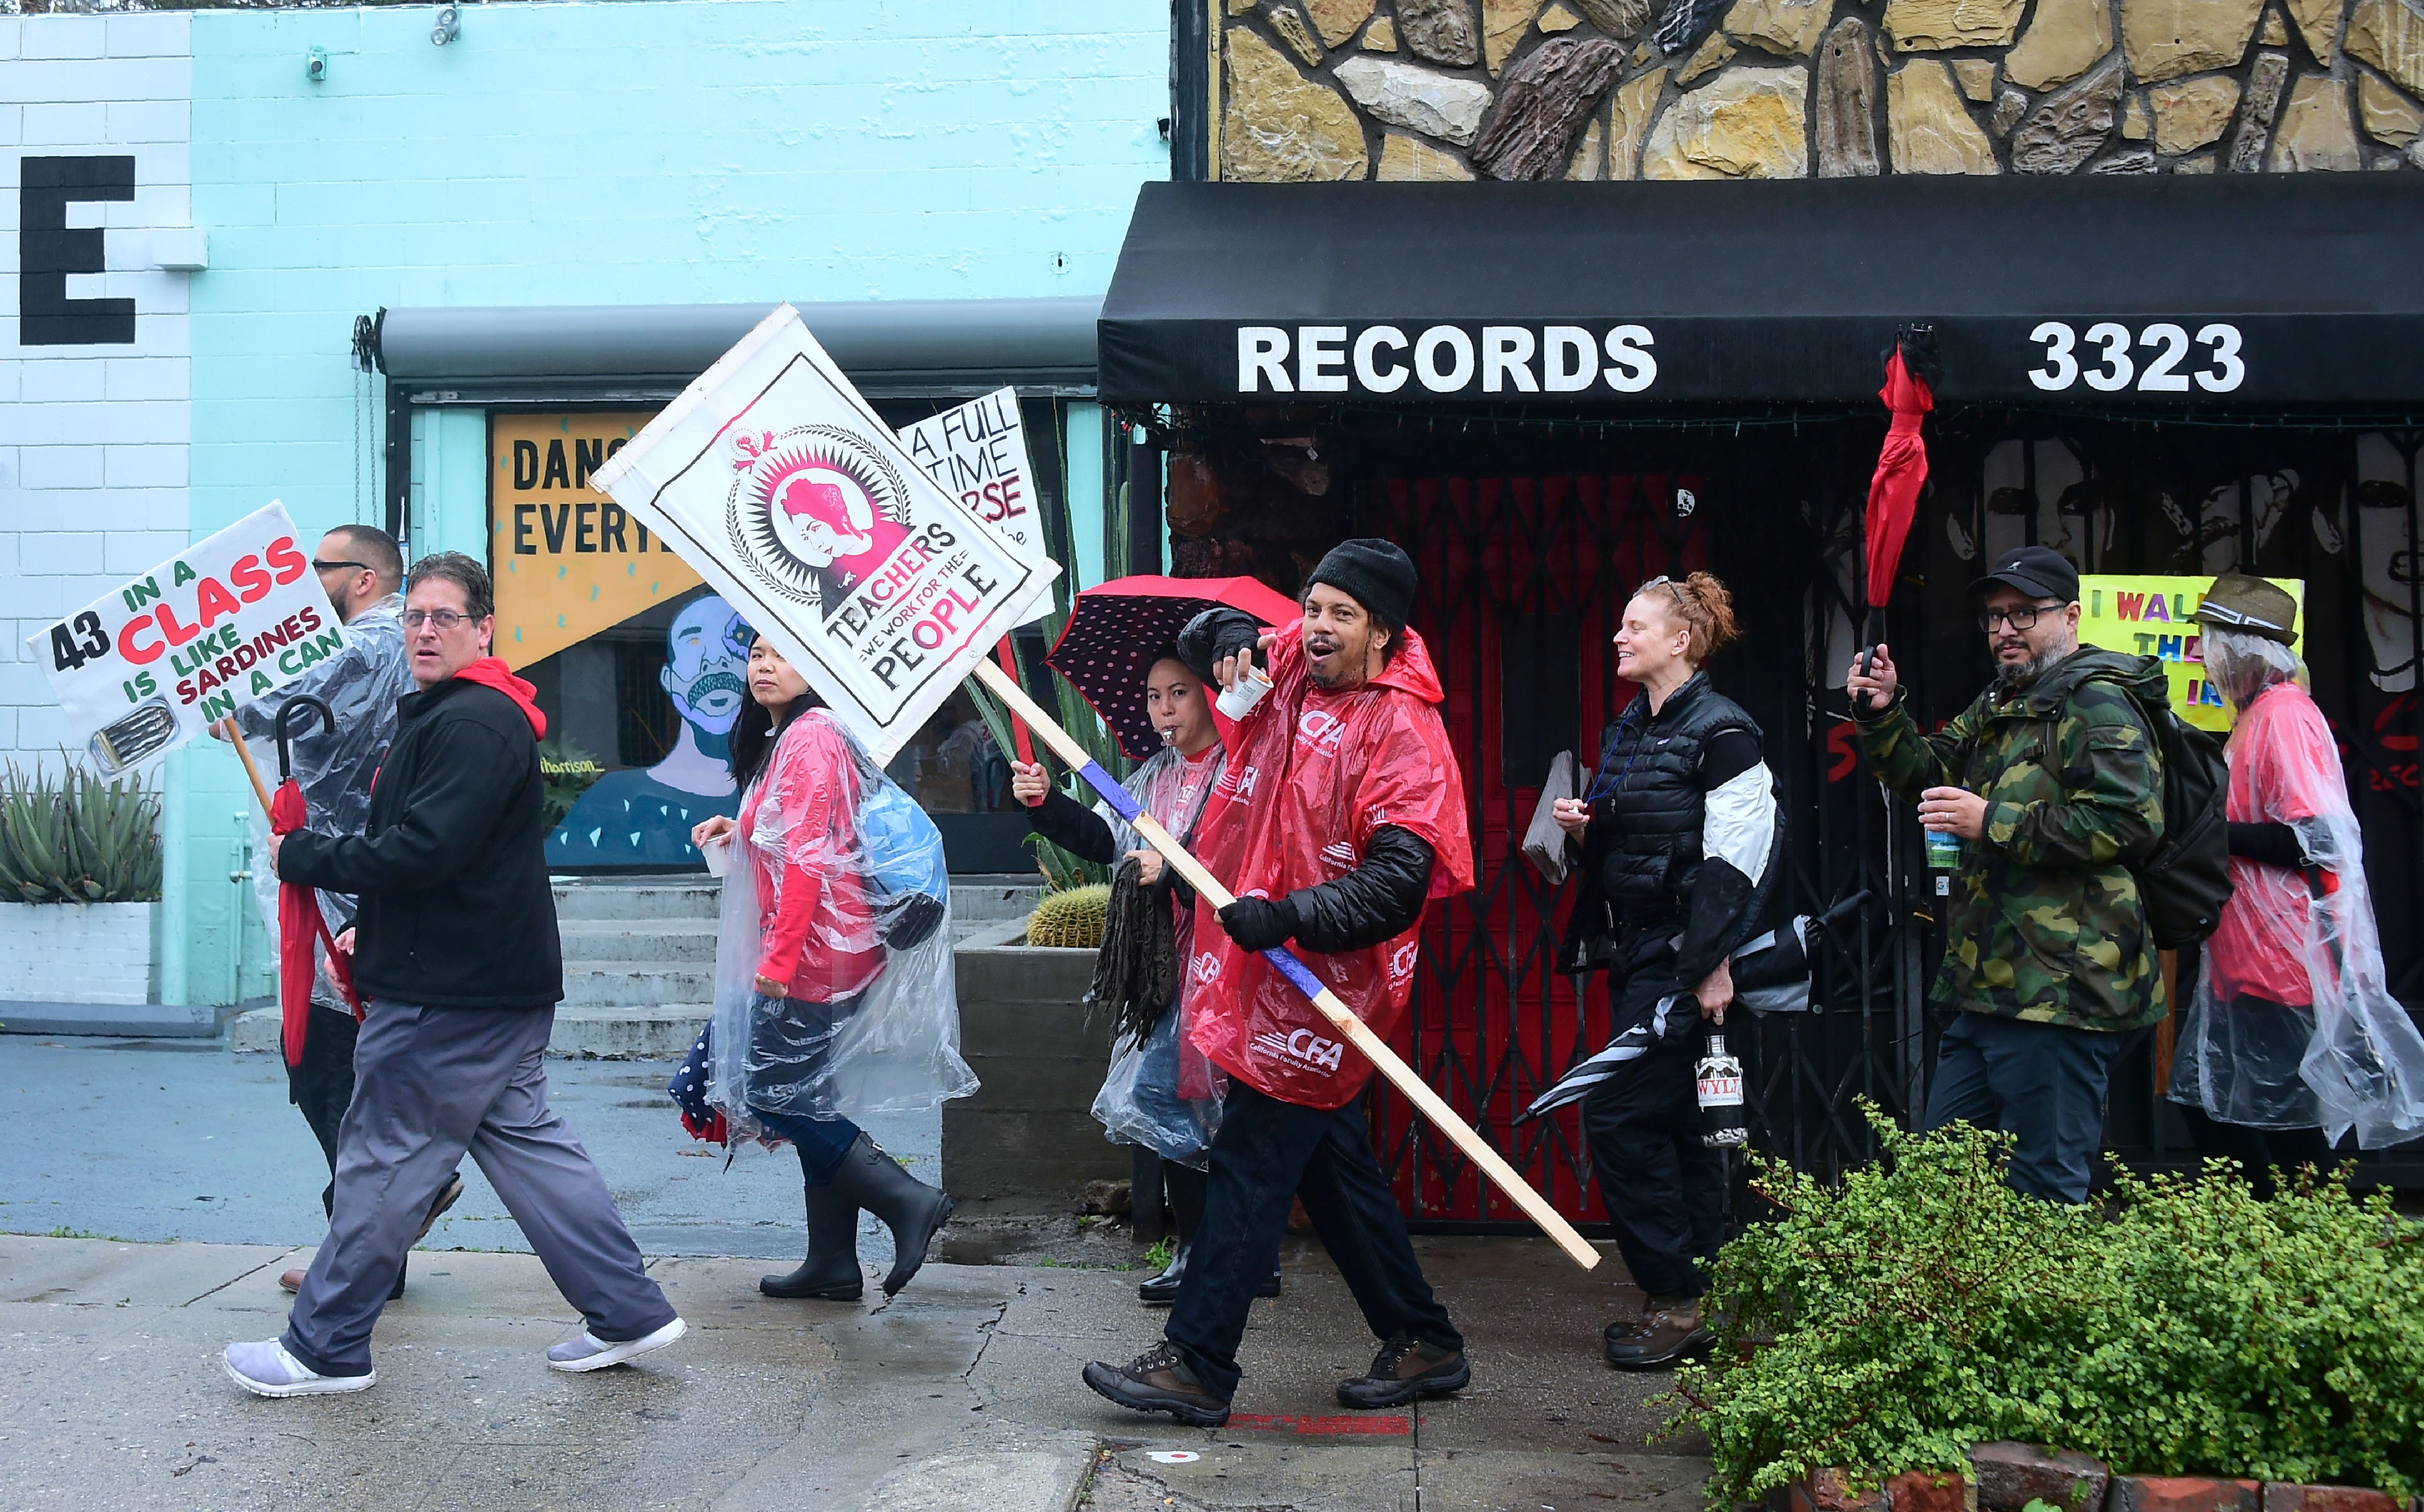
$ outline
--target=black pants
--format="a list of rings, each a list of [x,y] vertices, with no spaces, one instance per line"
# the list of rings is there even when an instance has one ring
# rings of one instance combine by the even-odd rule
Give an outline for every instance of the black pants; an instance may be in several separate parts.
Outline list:
[[[1241,1374],[1236,1359],[1257,1287],[1272,1273],[1293,1198],[1300,1198],[1376,1338],[1385,1340],[1400,1332],[1440,1347],[1460,1350],[1464,1342],[1424,1277],[1402,1218],[1371,1148],[1364,1099],[1328,1112],[1283,1103],[1234,1079],[1212,1148],[1204,1217],[1165,1335],[1200,1381],[1223,1397],[1233,1396]]]
[[[2320,1128],[2260,1128],[2220,1122],[2193,1105],[2177,1105],[2189,1127],[2200,1158],[2228,1158],[2239,1162],[2257,1197],[2269,1200],[2276,1191],[2275,1169],[2288,1175],[2304,1165],[2327,1172],[2335,1164],[2332,1147]]]
[[[1724,1152],[1702,1144],[1695,1065],[1701,1042],[1697,1007],[1688,1001],[1673,1011],[1690,1016],[1680,1033],[1653,1042],[1642,1057],[1622,1065],[1584,1099],[1582,1119],[1599,1186],[1623,1258],[1635,1283],[1656,1297],[1698,1297],[1707,1287],[1698,1261],[1714,1256],[1725,1240],[1728,1174]],[[1619,1030],[1649,1018],[1657,1000],[1682,990],[1668,972],[1644,967],[1621,984],[1611,982],[1612,1026]]]
[[[300,1109],[327,1160],[332,1181],[323,1191],[324,1213],[333,1212],[333,1182],[342,1122],[354,1095],[354,1054],[359,1027],[350,1011],[335,1011],[315,1003],[309,1010],[302,1060],[288,1068],[290,1101]]]

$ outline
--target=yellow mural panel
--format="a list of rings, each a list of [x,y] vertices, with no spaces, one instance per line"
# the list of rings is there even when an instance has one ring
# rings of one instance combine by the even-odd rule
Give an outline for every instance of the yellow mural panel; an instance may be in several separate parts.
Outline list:
[[[2236,713],[2226,698],[2204,677],[2199,626],[2193,617],[2213,580],[2210,576],[2120,575],[2085,575],[2081,578],[2081,643],[2137,656],[2153,656],[2164,663],[2174,708],[2188,724],[2217,732],[2229,730]],[[2270,579],[2299,601],[2299,631],[2304,632],[2303,580]]]
[[[702,580],[657,537],[587,481],[591,473],[653,418],[653,410],[494,414],[490,418],[490,554],[497,598],[497,652],[517,671],[700,584]]]

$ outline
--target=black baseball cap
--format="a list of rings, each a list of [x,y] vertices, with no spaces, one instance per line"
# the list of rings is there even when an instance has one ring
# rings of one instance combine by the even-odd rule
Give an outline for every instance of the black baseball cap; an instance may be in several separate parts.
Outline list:
[[[2010,550],[1997,560],[1991,572],[1970,584],[1971,593],[1981,594],[1997,585],[2006,585],[2033,597],[2055,598],[2066,605],[2080,598],[2080,579],[2077,569],[2059,552],[2046,546],[2026,546]]]

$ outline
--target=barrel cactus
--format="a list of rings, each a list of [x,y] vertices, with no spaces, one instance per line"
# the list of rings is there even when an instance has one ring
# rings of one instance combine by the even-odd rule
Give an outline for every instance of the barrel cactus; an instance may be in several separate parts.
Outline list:
[[[1029,922],[1028,942],[1030,946],[1099,949],[1104,939],[1109,887],[1105,884],[1092,884],[1048,893],[1043,897]]]

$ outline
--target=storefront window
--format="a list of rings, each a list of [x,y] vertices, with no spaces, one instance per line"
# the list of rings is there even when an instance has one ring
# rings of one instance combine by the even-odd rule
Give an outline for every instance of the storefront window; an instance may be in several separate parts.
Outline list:
[[[651,411],[492,412],[489,428],[490,554],[498,598],[497,653],[534,686],[550,729],[540,753],[548,791],[548,865],[563,872],[663,871],[701,867],[689,833],[702,819],[737,810],[726,743],[747,695],[745,623],[677,555],[587,480],[653,416]],[[1016,869],[1025,823],[1009,811],[1009,766],[965,692],[957,693],[889,765],[890,775],[942,823],[953,870]],[[923,404],[894,421],[928,413]]]

